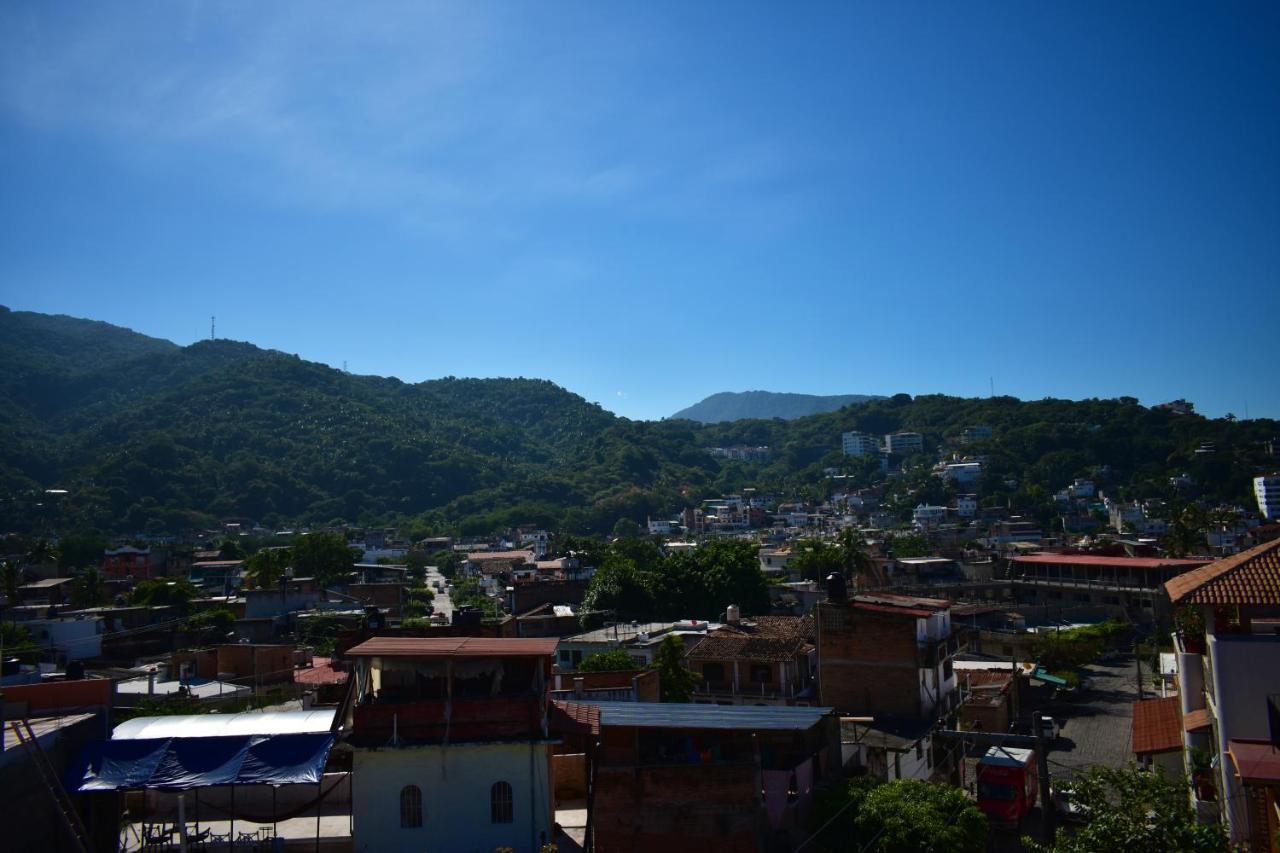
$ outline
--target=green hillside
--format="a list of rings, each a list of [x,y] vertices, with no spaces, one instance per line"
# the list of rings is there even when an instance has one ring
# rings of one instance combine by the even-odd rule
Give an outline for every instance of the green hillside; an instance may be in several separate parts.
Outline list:
[[[528,379],[440,379],[411,385],[391,378],[355,376],[285,354],[231,341],[205,341],[183,348],[98,322],[6,311],[0,313],[0,527],[20,531],[92,527],[115,533],[178,531],[233,517],[274,525],[341,521],[480,533],[529,521],[575,532],[608,532],[621,517],[641,521],[749,484],[788,496],[821,495],[825,467],[846,469],[862,484],[879,480],[878,469],[840,456],[840,432],[853,428],[876,433],[913,428],[936,444],[979,422],[994,427],[993,440],[973,449],[988,454],[990,473],[980,486],[985,499],[1045,512],[1048,493],[1098,465],[1110,465],[1113,491],[1140,497],[1169,494],[1168,476],[1186,472],[1199,484],[1190,496],[1247,503],[1252,474],[1275,464],[1262,443],[1280,433],[1274,421],[1229,422],[1144,408],[1131,399],[1070,401],[895,396],[793,420],[745,420],[705,426],[686,420],[636,422],[618,417],[547,381]],[[712,458],[704,448],[735,444],[770,445],[775,452],[768,462],[748,463]],[[916,475],[894,481],[904,503],[939,489],[936,479]],[[1213,454],[1194,453],[1202,442],[1215,443]],[[64,498],[44,495],[50,487],[69,490]]]

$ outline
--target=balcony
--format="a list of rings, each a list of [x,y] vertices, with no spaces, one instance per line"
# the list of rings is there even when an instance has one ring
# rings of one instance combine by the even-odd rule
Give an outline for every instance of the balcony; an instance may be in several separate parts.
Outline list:
[[[731,681],[704,681],[695,686],[695,697],[713,698],[717,697],[750,700],[758,699],[779,701],[797,698],[808,687],[789,684],[785,690],[775,683],[750,683],[740,684],[736,687]]]
[[[540,696],[523,697],[463,698],[450,701],[440,699],[366,703],[354,707],[352,743],[362,746],[384,746],[395,736],[406,743],[434,743],[468,741],[532,740],[544,737],[543,723],[546,705]]]
[[[626,702],[637,701],[634,689],[627,687],[619,688],[590,688],[579,691],[573,689],[551,690],[550,695],[551,699],[562,701],[613,702]]]

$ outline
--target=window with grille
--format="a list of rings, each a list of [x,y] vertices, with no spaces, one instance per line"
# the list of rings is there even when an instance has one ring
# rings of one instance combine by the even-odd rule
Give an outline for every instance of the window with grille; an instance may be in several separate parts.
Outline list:
[[[513,798],[511,785],[503,780],[493,784],[491,791],[491,823],[511,823],[513,819]]]
[[[402,788],[400,795],[400,823],[402,828],[417,828],[422,826],[422,794],[420,788],[415,785],[410,785]]]

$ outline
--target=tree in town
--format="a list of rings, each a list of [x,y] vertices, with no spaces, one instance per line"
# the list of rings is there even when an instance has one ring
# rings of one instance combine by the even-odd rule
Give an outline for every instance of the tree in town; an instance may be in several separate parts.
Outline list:
[[[1037,853],[1128,853],[1135,850],[1159,850],[1174,853],[1226,853],[1229,844],[1219,825],[1198,823],[1190,807],[1186,782],[1158,773],[1145,772],[1132,765],[1122,769],[1097,766],[1072,779],[1072,799],[1090,819],[1071,834],[1060,833],[1053,845],[1041,845],[1024,838],[1024,846]]]
[[[812,820],[821,849],[835,849],[843,845],[868,853],[916,853],[929,850],[980,853],[986,848],[987,819],[960,787],[913,780],[898,780],[883,784],[862,777],[825,792],[816,800]],[[850,845],[848,839],[856,839],[858,843]]]
[[[636,665],[628,653],[620,648],[608,651],[591,654],[584,658],[576,669],[581,672],[627,671],[635,669]]]
[[[615,619],[648,621],[652,618],[655,605],[647,579],[637,569],[633,561],[611,554],[592,576],[583,603],[583,610],[587,612],[611,611]]]
[[[838,537],[840,552],[841,569],[847,580],[851,581],[855,589],[863,584],[870,575],[874,565],[872,559],[865,549],[864,542],[858,537],[853,529],[845,527]]]
[[[55,546],[46,538],[41,538],[34,541],[25,556],[26,563],[30,565],[41,565],[58,562],[58,552]]]
[[[349,546],[343,534],[332,531],[321,531],[298,536],[292,545],[293,565],[297,577],[312,577],[325,586],[346,578],[354,567],[357,557],[357,551]]]
[[[103,558],[103,553],[109,546],[108,540],[96,531],[82,530],[73,532],[59,538],[58,568],[72,570],[92,566],[99,566]]]
[[[689,702],[698,679],[697,674],[684,666],[685,645],[677,635],[669,634],[662,640],[655,652],[652,667],[659,673],[661,702]]]
[[[247,559],[245,569],[246,579],[255,587],[259,589],[273,588],[285,574],[285,570],[289,567],[292,557],[291,548],[262,548]]]
[[[798,574],[802,579],[820,582],[832,573],[843,572],[843,562],[839,547],[818,538],[814,538],[794,545],[799,552],[788,562],[788,568]]]
[[[129,604],[136,606],[173,606],[181,613],[185,614],[189,608],[190,602],[198,594],[196,589],[187,579],[168,580],[157,579],[139,581],[129,595]]]
[[[94,607],[103,603],[106,593],[103,577],[99,569],[95,566],[89,566],[80,572],[73,583],[71,597],[75,604],[81,607]]]
[[[230,537],[224,539],[219,548],[219,560],[239,560],[245,558],[245,550],[237,539]]]

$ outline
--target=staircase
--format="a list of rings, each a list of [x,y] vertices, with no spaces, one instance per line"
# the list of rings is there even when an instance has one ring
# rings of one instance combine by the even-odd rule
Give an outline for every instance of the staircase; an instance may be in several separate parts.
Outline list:
[[[24,719],[20,721],[12,721],[11,727],[17,739],[35,765],[41,780],[53,798],[64,825],[72,839],[74,845],[73,849],[82,853],[92,853],[93,847],[82,821],[63,786],[55,769],[41,746],[28,721]]]

